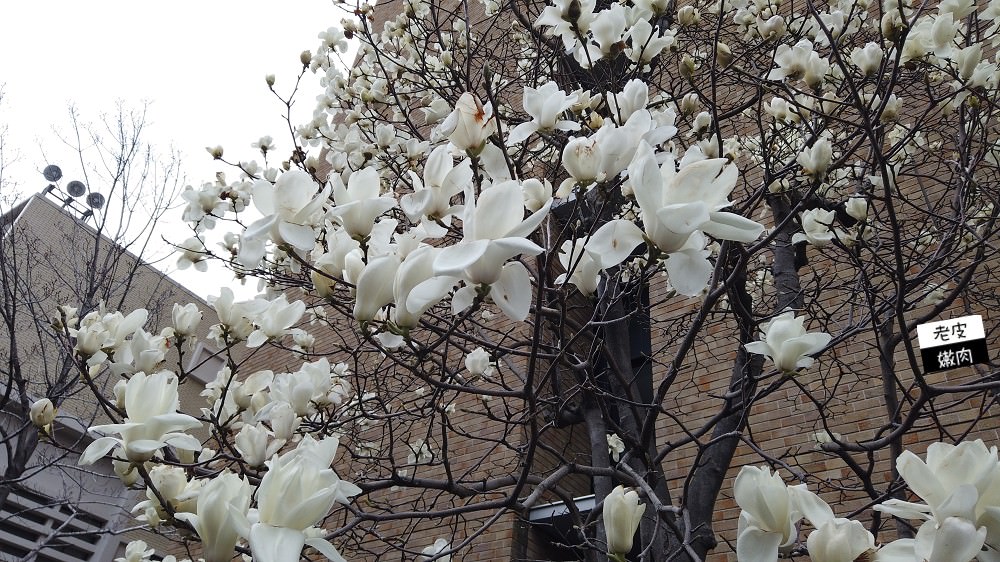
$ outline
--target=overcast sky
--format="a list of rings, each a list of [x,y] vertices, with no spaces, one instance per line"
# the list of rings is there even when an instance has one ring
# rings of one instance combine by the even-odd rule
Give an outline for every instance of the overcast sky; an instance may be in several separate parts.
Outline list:
[[[17,160],[4,174],[18,183],[21,191],[29,195],[45,185],[40,173],[47,160],[58,160],[68,180],[75,172],[70,153],[62,153],[52,127],[67,128],[67,105],[72,102],[87,119],[113,110],[117,99],[135,107],[150,101],[148,142],[181,150],[187,183],[196,185],[213,178],[217,168],[203,148],[223,144],[227,158],[247,160],[256,157],[250,145],[263,135],[273,135],[280,155],[291,146],[280,105],[267,88],[263,77],[274,73],[278,91],[288,91],[300,69],[299,52],[317,48],[319,32],[339,23],[342,14],[330,0],[296,0],[293,4],[259,0],[177,0],[170,2],[137,2],[133,0],[39,0],[9,5],[0,21],[0,81],[5,95],[0,110],[0,122],[8,126],[8,147],[17,149]],[[309,119],[319,90],[317,78],[309,74],[307,88],[296,107],[296,123]],[[199,294],[218,294],[203,282],[194,287]]]

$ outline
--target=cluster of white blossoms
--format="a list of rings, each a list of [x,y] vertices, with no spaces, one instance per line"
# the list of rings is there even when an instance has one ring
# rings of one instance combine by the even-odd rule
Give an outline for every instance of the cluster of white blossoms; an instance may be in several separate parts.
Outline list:
[[[373,5],[359,3],[351,18],[322,32],[316,53],[302,53],[302,66],[318,73],[324,90],[311,120],[296,129],[294,156],[278,167],[267,163],[281,145],[264,136],[253,147],[265,160],[238,162],[238,173],[184,191],[184,215],[195,235],[179,243],[178,267],[205,268],[208,231],[225,228],[222,257],[238,274],[301,282],[348,319],[377,351],[408,365],[425,336],[445,339],[466,320],[504,315],[485,323],[515,325],[549,313],[544,299],[575,293],[600,299],[614,282],[665,276],[675,296],[698,297],[723,279],[722,248],[759,251],[774,238],[757,213],[770,201],[788,202],[790,240],[832,252],[877,231],[896,178],[920,153],[940,150],[943,134],[925,134],[908,113],[914,90],[883,91],[878,77],[916,68],[941,117],[975,106],[963,119],[995,118],[996,109],[981,98],[998,85],[1000,0],[978,7],[973,0],[944,0],[930,8],[917,2],[886,0],[878,11],[866,0],[832,0],[803,13],[774,0],[742,0],[682,6],[663,0],[555,1],[530,18],[503,17],[502,33],[522,75],[486,69],[465,77],[475,54],[494,51],[481,35],[495,33],[421,0],[409,0],[379,29],[371,30]],[[146,483],[146,497],[135,509],[148,524],[177,524],[201,539],[208,562],[231,560],[238,546],[259,562],[295,561],[307,545],[339,561],[321,526],[337,504],[348,504],[362,489],[339,478],[332,466],[340,444],[359,437],[340,432],[339,420],[363,414],[385,388],[362,391],[345,365],[314,355],[292,372],[244,371],[229,361],[203,392],[208,404],[198,416],[178,411],[178,386],[187,374],[163,365],[170,346],[192,345],[201,316],[188,306],[173,309],[172,325],[155,334],[143,330],[148,314],[96,311],[65,323],[88,377],[107,371],[120,378],[106,404],[119,420],[91,428],[97,436],[80,460],[89,464],[109,454],[125,484]],[[879,548],[857,523],[838,519],[819,498],[760,469],[745,468],[735,484],[741,506],[739,555],[746,562],[767,561],[798,540],[797,522],[804,516],[816,527],[807,544],[814,557],[845,562],[871,550],[881,557],[906,550],[915,559],[963,561],[993,553],[993,467],[978,445],[961,445],[961,467],[983,476],[955,483],[904,455],[899,470],[927,505],[887,502],[883,511],[924,520],[916,540]],[[307,304],[284,295],[238,302],[229,289],[211,300],[219,319],[206,338],[222,351],[279,344],[310,354],[319,340],[305,324]],[[766,356],[784,375],[808,367],[834,339],[804,328],[805,316],[783,311],[762,327],[762,340],[745,345],[748,352]],[[475,333],[468,345],[453,346],[439,366],[447,385],[470,392],[503,378],[505,357]],[[604,502],[609,552],[619,558],[629,551],[642,508],[637,492],[617,488]],[[430,465],[442,456],[432,431],[412,431],[397,448],[407,460],[385,457],[395,472],[374,489],[400,483],[405,466]],[[735,76],[749,82],[759,104],[722,109],[713,90],[734,88]],[[863,122],[880,145],[877,167],[860,161],[869,141],[856,136]],[[992,223],[993,209],[979,206],[966,222],[970,238]],[[346,71],[337,64],[351,37],[363,37],[356,64]],[[54,404],[40,399],[30,420],[43,429],[55,420]],[[444,538],[412,553],[447,561],[453,547]],[[209,426],[218,452],[191,436],[192,429]],[[608,450],[617,458],[626,450],[622,437],[608,435]],[[913,237],[920,251],[934,246],[936,233]],[[149,557],[138,543],[125,554],[129,561]],[[753,264],[762,290],[772,272]],[[620,75],[615,87],[604,87],[603,72]],[[485,0],[488,18],[507,5]],[[589,79],[562,80],[571,66]],[[944,464],[941,444],[926,464]],[[541,268],[558,262],[562,269],[549,277]],[[997,160],[996,140],[982,158]],[[557,52],[540,52],[549,37]],[[433,410],[449,416],[454,403]],[[370,445],[352,441],[352,453]]]
[[[800,521],[805,518],[813,528],[805,542],[810,559],[817,562],[850,562],[860,558],[882,562],[932,561],[937,562],[992,562],[1000,557],[1000,462],[996,447],[987,447],[981,439],[952,445],[938,442],[927,447],[926,461],[909,451],[902,452],[896,463],[900,476],[923,503],[891,499],[876,505],[874,509],[900,518],[921,521],[915,538],[902,538],[877,547],[873,534],[860,522],[835,516],[830,506],[803,484],[788,487],[776,472],[772,474],[768,468],[748,466],[742,468],[734,483],[734,496],[741,509],[738,528],[737,555],[740,562],[776,562],[780,551],[786,552],[800,542]]]
[[[191,343],[202,315],[195,305],[174,305],[169,326],[153,337],[142,329],[148,315],[144,309],[125,315],[97,310],[79,320],[79,328],[66,328],[76,335],[75,353],[92,374],[108,368],[121,379],[114,386],[114,401],[110,403],[121,415],[123,421],[89,428],[98,437],[81,453],[80,464],[91,464],[110,454],[117,474],[128,487],[144,477],[147,498],[134,507],[139,519],[154,527],[162,524],[185,525],[196,531],[204,546],[203,559],[208,562],[231,561],[237,544],[245,544],[258,562],[282,562],[297,559],[306,545],[334,560],[342,560],[318,526],[337,503],[345,504],[362,490],[340,479],[332,467],[340,443],[336,436],[315,437],[297,429],[311,420],[329,419],[350,406],[353,393],[345,364],[331,365],[325,357],[305,364],[295,373],[258,372],[236,381],[227,366],[203,393],[209,404],[198,418],[179,411],[178,375],[164,368],[167,340],[178,346]],[[223,349],[241,341],[251,349],[270,339],[294,336],[305,306],[299,301],[289,303],[284,296],[235,303],[231,291],[225,290],[213,303],[221,322],[211,328],[212,337]],[[231,455],[207,448],[190,433],[207,423],[213,427],[214,435],[231,443],[239,461],[257,472],[254,478],[232,472]],[[32,408],[32,421],[42,428],[53,422],[55,410],[46,398]],[[127,550],[125,560],[144,560],[153,553],[137,542]],[[183,465],[193,463],[221,468],[193,478]]]

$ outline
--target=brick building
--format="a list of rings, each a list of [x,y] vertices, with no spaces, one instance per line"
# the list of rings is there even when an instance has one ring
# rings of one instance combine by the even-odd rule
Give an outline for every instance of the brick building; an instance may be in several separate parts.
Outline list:
[[[77,467],[78,454],[93,438],[87,434],[87,427],[108,422],[88,388],[78,383],[79,375],[67,342],[51,325],[60,305],[87,307],[103,301],[109,309],[126,312],[143,307],[151,311],[145,328],[152,331],[169,324],[172,303],[196,302],[204,315],[199,332],[203,338],[215,314],[208,304],[96,230],[86,208],[65,195],[47,190],[16,204],[0,217],[4,310],[0,341],[0,438],[0,466],[5,472],[0,481],[4,494],[0,501],[0,560],[11,561],[33,557],[40,561],[107,561],[121,554],[123,544],[139,536],[152,544],[164,546],[169,542],[152,534],[110,533],[136,525],[129,512],[137,500],[135,493],[124,489],[108,458],[88,467]],[[204,400],[199,393],[222,365],[203,345],[186,353],[192,374],[180,388],[182,409],[196,413]],[[59,405],[51,437],[34,440],[38,430],[27,420],[26,411],[32,402],[48,395]],[[107,397],[118,376],[105,371],[93,379]],[[11,475],[11,454],[27,454],[24,473]],[[176,350],[170,350],[165,366],[177,361]]]

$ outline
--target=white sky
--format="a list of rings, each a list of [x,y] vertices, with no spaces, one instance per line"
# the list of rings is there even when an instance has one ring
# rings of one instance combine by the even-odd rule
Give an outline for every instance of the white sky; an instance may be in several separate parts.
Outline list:
[[[260,156],[250,145],[263,135],[274,136],[278,155],[286,155],[292,145],[282,115],[283,107],[265,86],[265,74],[275,74],[277,91],[288,93],[300,68],[299,52],[318,46],[317,33],[339,23],[344,14],[329,0],[297,0],[285,3],[259,0],[175,0],[171,2],[141,2],[133,0],[36,0],[8,4],[0,21],[0,82],[5,94],[0,110],[0,123],[8,126],[8,147],[17,150],[17,161],[4,172],[27,195],[46,185],[39,172],[46,164],[42,151],[65,171],[63,183],[75,177],[71,153],[60,154],[60,143],[52,128],[68,129],[67,106],[71,101],[85,117],[94,120],[103,112],[112,112],[117,99],[136,107],[144,100],[151,102],[147,118],[151,125],[144,140],[158,147],[180,149],[187,184],[197,185],[213,179],[218,166],[203,148],[222,144],[228,160],[247,160]],[[308,72],[292,116],[295,125],[310,118],[316,96],[320,91],[317,77]],[[181,276],[182,281],[200,295],[218,294],[218,287],[232,277]],[[172,228],[181,241],[189,235],[181,228]],[[179,220],[180,209],[172,213]]]

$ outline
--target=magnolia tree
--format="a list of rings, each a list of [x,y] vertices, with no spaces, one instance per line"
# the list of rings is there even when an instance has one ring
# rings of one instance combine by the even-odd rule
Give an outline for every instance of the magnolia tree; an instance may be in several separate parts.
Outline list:
[[[126,372],[162,361],[167,354],[166,340],[135,331],[151,316],[144,310],[123,314],[110,311],[141,302],[156,313],[163,295],[162,276],[154,273],[138,258],[146,252],[158,219],[166,212],[179,187],[176,154],[159,155],[144,141],[145,109],[121,107],[97,122],[88,122],[71,108],[68,125],[57,139],[67,145],[61,150],[51,143],[47,149],[79,162],[72,177],[63,177],[59,166],[48,166],[37,178],[39,195],[24,199],[27,189],[7,181],[18,155],[3,151],[4,134],[0,134],[0,362],[0,524],[7,533],[20,530],[22,538],[39,532],[41,539],[28,541],[33,550],[7,552],[13,556],[51,555],[42,549],[62,544],[66,536],[95,545],[102,537],[82,533],[79,522],[89,515],[115,513],[123,502],[116,483],[101,478],[99,471],[77,466],[77,455],[88,442],[86,431],[101,415],[88,385],[99,391],[110,389],[120,372],[115,365],[82,377],[72,345],[87,349],[88,341],[68,341],[66,330],[78,315],[105,311],[119,347],[117,355]],[[65,518],[57,525],[45,526],[51,512]],[[68,195],[91,194],[88,206]],[[133,346],[144,356],[132,355]],[[125,345],[126,334],[133,343]]]
[[[950,0],[934,5],[898,1],[830,3],[611,1],[433,3],[415,0],[378,8],[359,4],[301,60],[326,86],[311,122],[297,127],[280,166],[272,138],[255,143],[263,158],[230,162],[220,146],[209,151],[233,171],[183,193],[193,236],[181,244],[183,264],[223,259],[238,274],[267,280],[269,295],[239,303],[226,288],[212,302],[220,318],[209,338],[226,360],[199,413],[177,413],[176,388],[189,375],[165,365],[131,370],[105,404],[121,422],[98,427],[83,462],[110,455],[147,490],[136,512],[153,527],[180,529],[209,562],[250,554],[257,562],[293,561],[315,549],[332,560],[390,555],[441,561],[512,537],[513,520],[557,500],[572,520],[562,545],[514,545],[515,558],[702,559],[724,541],[741,559],[764,562],[792,552],[838,562],[873,557],[962,561],[997,557],[997,449],[970,440],[986,429],[997,383],[988,365],[928,376],[912,342],[917,323],[972,313],[987,314],[987,341],[996,340],[988,315],[996,307],[997,57],[1000,4]],[[93,314],[72,331],[80,364],[99,372],[115,349],[137,338],[113,338]],[[190,345],[193,319],[182,313],[174,317],[172,343]],[[352,38],[361,44],[357,59],[346,71],[341,58]],[[923,462],[903,444],[936,441]],[[737,524],[723,517],[733,497],[744,510]],[[212,432],[208,442],[197,442],[188,431],[201,425]],[[232,359],[244,347],[257,350],[246,363]],[[224,230],[221,250],[205,237]],[[573,500],[593,493],[593,510]]]

